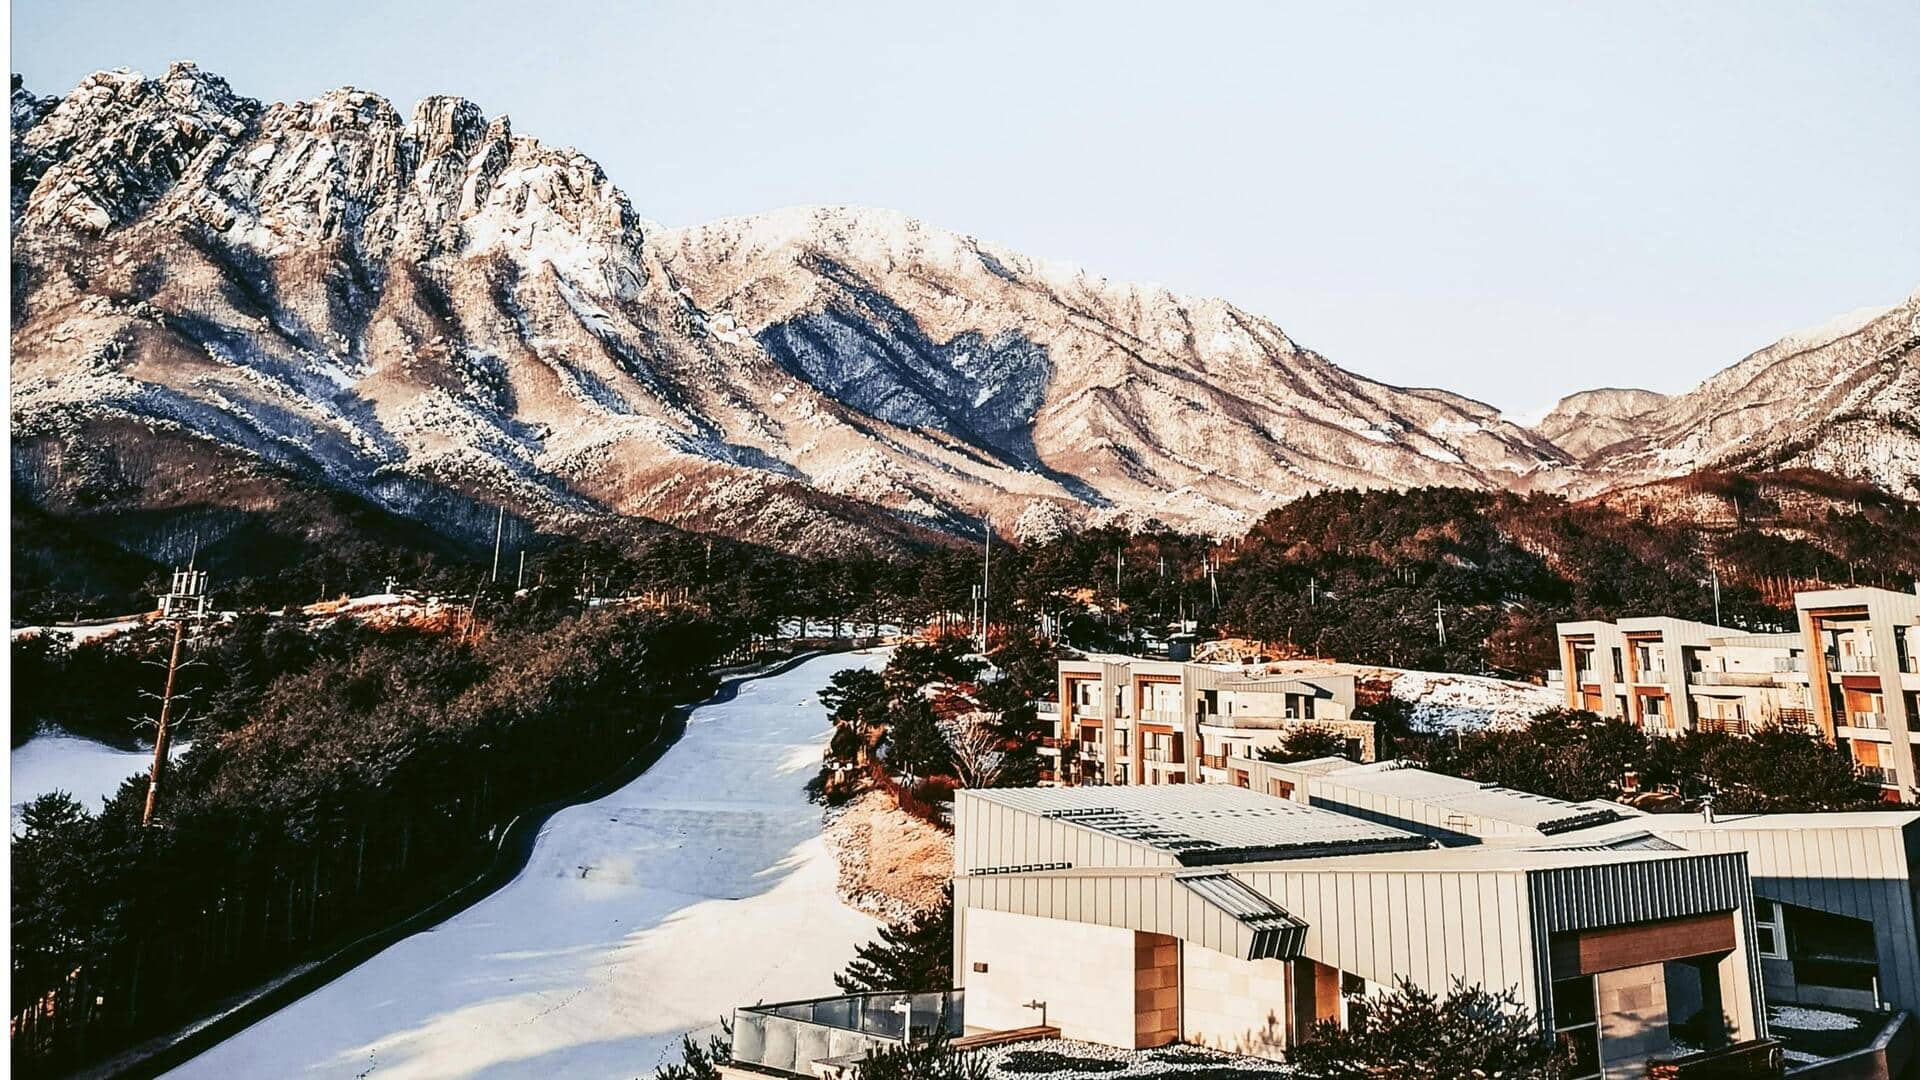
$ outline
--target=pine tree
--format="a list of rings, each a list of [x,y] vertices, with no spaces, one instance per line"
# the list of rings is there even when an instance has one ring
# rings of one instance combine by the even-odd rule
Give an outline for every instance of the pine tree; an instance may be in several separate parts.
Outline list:
[[[839,987],[848,993],[943,991],[952,986],[951,964],[954,926],[952,896],[950,887],[938,908],[881,928],[879,940],[859,946],[845,973],[834,977]]]
[[[888,763],[895,769],[909,776],[924,777],[947,771],[951,762],[946,740],[939,727],[931,706],[924,698],[914,695],[898,703],[893,711],[889,739]]]
[[[1290,1051],[1286,1060],[1300,1080],[1429,1080],[1436,1077],[1481,1077],[1490,1080],[1556,1080],[1566,1074],[1564,1055],[1540,1037],[1540,1025],[1510,990],[1494,993],[1457,981],[1444,999],[1403,979],[1392,992],[1352,1001],[1346,1027],[1330,1019],[1315,1024],[1311,1038]]]

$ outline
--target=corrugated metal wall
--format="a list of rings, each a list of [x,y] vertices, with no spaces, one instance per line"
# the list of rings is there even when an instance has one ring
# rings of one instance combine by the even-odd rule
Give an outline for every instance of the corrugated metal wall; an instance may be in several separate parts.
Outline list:
[[[1541,1001],[1523,870],[1452,871],[1362,871],[1321,869],[1301,872],[1255,871],[1237,875],[1308,925],[1305,955],[1387,986],[1403,975],[1420,985],[1444,991],[1454,975],[1494,990],[1513,987],[1531,1008]]]
[[[1883,997],[1903,1008],[1920,1014],[1920,888],[1912,879],[1912,868],[1920,859],[1920,822],[1903,828],[1742,829],[1732,824],[1692,829],[1660,828],[1660,832],[1696,851],[1746,851],[1755,895],[1788,904],[1854,917],[1873,923]]]

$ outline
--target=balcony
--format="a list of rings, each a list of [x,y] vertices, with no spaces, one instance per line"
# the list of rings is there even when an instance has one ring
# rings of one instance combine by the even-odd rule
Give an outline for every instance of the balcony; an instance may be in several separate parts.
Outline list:
[[[1179,726],[1183,723],[1181,712],[1177,710],[1145,709],[1140,712],[1140,722],[1174,726]]]
[[[1545,682],[1550,685],[1564,685],[1564,678],[1565,674],[1564,669],[1558,668],[1547,669]]]
[[[1896,771],[1890,767],[1872,766],[1860,766],[1863,779],[1870,783],[1875,783],[1882,787],[1899,789],[1900,785]]]
[[[1864,729],[1887,730],[1887,719],[1884,713],[1876,711],[1857,711],[1848,713],[1848,725],[1853,728]]]
[[[1599,685],[1599,679],[1597,673],[1592,669],[1579,669],[1576,674],[1580,683],[1584,685]]]
[[[1751,727],[1743,716],[1710,715],[1699,717],[1698,729],[1703,732],[1714,732],[1739,735],[1751,735]]]
[[[1807,669],[1806,658],[1799,656],[1775,657],[1773,663],[1773,670],[1777,673],[1805,673]]]
[[[1033,706],[1037,714],[1044,716],[1058,716],[1060,712],[1060,704],[1055,701],[1035,701]]]
[[[1704,670],[1689,673],[1689,682],[1702,686],[1753,687],[1769,687],[1783,684],[1778,672],[1737,671],[1723,671]]]
[[[1224,754],[1201,754],[1198,759],[1202,767],[1211,769],[1224,770],[1229,767],[1229,756]]]
[[[1666,668],[1659,664],[1649,664],[1641,667],[1635,674],[1635,682],[1643,684],[1650,684],[1665,683],[1667,675]]]
[[[1844,673],[1872,673],[1878,670],[1876,657],[1866,655],[1853,655],[1836,657],[1829,653],[1829,669]]]
[[[1072,705],[1072,715],[1075,719],[1092,720],[1101,720],[1102,716],[1099,706],[1095,704],[1076,702]]]

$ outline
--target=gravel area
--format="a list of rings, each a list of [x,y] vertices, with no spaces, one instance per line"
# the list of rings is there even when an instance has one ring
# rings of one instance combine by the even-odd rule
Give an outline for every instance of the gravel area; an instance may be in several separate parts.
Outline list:
[[[1270,1080],[1291,1075],[1291,1069],[1264,1059],[1237,1056],[1197,1047],[1180,1045],[1133,1051],[1068,1040],[1035,1040],[978,1051],[991,1065],[996,1080],[1101,1080],[1149,1077],[1183,1078],[1187,1080]]]

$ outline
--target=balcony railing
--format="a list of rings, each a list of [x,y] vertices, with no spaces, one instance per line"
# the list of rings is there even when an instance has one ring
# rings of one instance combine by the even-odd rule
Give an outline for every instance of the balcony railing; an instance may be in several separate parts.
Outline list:
[[[1867,781],[1883,787],[1892,788],[1900,787],[1896,771],[1892,768],[1877,766],[1861,766],[1861,772]]]
[[[1848,718],[1849,726],[1856,728],[1887,730],[1887,720],[1884,713],[1876,711],[1856,711],[1849,713]]]
[[[1709,715],[1700,717],[1698,724],[1700,730],[1706,732],[1717,732],[1740,735],[1751,734],[1750,726],[1743,716],[1723,716]]]
[[[1142,722],[1176,726],[1182,724],[1182,714],[1177,710],[1145,709],[1141,711],[1140,718]]]
[[[1593,669],[1578,669],[1577,676],[1581,684],[1597,684],[1599,681],[1597,674]]]
[[[815,1075],[815,1062],[858,1055],[880,1047],[929,1040],[939,1033],[954,1037],[964,1032],[964,990],[940,992],[864,994],[739,1008],[735,1009],[732,1061],[785,1075],[808,1077]]]
[[[1206,768],[1225,770],[1228,766],[1229,756],[1224,754],[1203,754],[1198,757],[1201,765]]]
[[[1663,664],[1651,664],[1640,667],[1636,674],[1636,681],[1641,683],[1662,682],[1666,680],[1666,670]]]
[[[1837,657],[1829,656],[1829,667],[1844,673],[1870,673],[1878,670],[1876,657],[1856,654],[1847,656]]]
[[[1056,716],[1060,713],[1060,704],[1055,701],[1036,701],[1033,706],[1037,714]]]
[[[1778,673],[1798,672],[1803,673],[1807,670],[1805,657],[1794,656],[1792,657],[1775,657],[1773,663],[1773,670]]]

